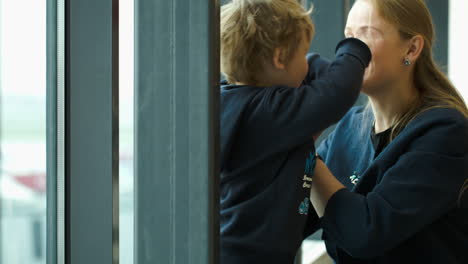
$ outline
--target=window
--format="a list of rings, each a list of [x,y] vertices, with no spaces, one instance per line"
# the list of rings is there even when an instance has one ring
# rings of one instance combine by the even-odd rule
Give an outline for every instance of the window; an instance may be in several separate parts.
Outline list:
[[[468,23],[468,19],[464,11],[468,10],[468,2],[463,0],[450,0],[449,3],[449,76],[454,85],[460,91],[466,102],[468,101],[468,76],[466,75],[465,64],[467,57],[465,51],[465,44],[468,40],[467,36],[463,33]]]
[[[29,263],[33,264],[46,263],[46,119],[46,0],[26,0],[18,1],[0,0],[0,124],[1,128],[0,149],[0,229],[0,263],[17,264]]]
[[[134,155],[133,151],[134,147],[134,64],[134,0],[120,0],[119,29],[119,48],[120,52],[119,57],[119,111],[119,122],[120,128],[119,133],[120,137],[119,146],[120,150],[119,161],[119,170],[120,178],[119,182],[120,194],[120,240],[120,263],[124,263],[129,264],[134,263],[134,196]]]

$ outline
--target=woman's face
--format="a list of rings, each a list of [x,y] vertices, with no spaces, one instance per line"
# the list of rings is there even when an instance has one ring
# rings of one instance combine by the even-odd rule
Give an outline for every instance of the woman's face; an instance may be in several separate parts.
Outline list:
[[[372,52],[372,60],[365,73],[362,91],[371,96],[383,92],[401,78],[403,73],[409,69],[403,64],[408,47],[401,38],[397,29],[392,25],[383,20],[371,3],[365,0],[359,0],[354,5],[349,14],[345,30],[345,36],[357,38],[365,42],[370,48]]]

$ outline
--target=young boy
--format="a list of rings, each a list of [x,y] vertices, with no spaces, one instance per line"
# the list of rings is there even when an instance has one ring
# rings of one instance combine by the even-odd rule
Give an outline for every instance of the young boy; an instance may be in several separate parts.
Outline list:
[[[315,30],[308,13],[296,0],[234,0],[222,7],[221,22],[221,68],[227,79],[221,87],[221,195],[220,199],[221,229],[221,264],[240,263],[293,263],[295,255],[302,241],[318,219],[309,201],[315,158],[314,137],[326,128],[339,120],[352,106],[358,97],[365,69],[371,58],[370,50],[364,43],[356,39],[347,39],[339,43],[336,50],[336,60],[330,63],[322,59],[316,54],[307,54]]]

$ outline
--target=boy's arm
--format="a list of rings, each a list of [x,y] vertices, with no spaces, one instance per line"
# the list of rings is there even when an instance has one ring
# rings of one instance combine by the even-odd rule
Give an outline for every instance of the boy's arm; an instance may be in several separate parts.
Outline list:
[[[337,46],[335,59],[318,79],[312,80],[298,88],[276,87],[271,88],[261,105],[266,114],[262,115],[257,125],[270,136],[274,138],[275,145],[279,148],[288,148],[309,140],[329,126],[339,121],[353,105],[359,96],[365,70],[371,58],[371,52],[365,43],[357,39],[349,38],[340,42]]]
[[[323,57],[322,57],[317,53],[310,53],[308,54],[307,54],[308,72],[302,84],[302,85],[306,85],[319,78],[324,75],[331,63],[331,61]]]

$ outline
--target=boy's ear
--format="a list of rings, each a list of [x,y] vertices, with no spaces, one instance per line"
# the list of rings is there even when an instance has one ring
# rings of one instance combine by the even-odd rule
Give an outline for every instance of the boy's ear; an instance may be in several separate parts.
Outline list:
[[[275,48],[273,56],[273,65],[276,69],[283,70],[287,67],[286,66],[282,58],[283,58],[283,54],[284,50],[281,48]]]

